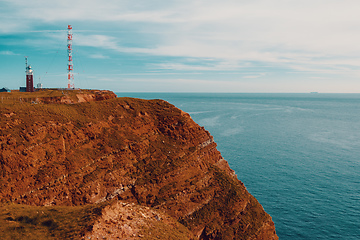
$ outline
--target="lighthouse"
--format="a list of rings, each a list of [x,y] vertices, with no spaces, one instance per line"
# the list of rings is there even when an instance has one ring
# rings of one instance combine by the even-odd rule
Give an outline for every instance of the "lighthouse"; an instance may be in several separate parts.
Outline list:
[[[32,70],[30,65],[27,64],[27,57],[25,58],[26,62],[26,92],[34,92],[33,79],[33,70]]]

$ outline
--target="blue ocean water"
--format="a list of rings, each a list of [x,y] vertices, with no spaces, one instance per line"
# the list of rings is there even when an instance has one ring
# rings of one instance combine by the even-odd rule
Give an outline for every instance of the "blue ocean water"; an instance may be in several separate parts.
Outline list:
[[[360,239],[360,94],[233,94],[177,93],[118,93],[118,96],[136,97],[146,99],[164,99],[190,114],[194,121],[203,126],[213,135],[219,150],[251,194],[255,196],[272,217],[275,224],[277,233],[280,239],[343,239],[356,240]]]

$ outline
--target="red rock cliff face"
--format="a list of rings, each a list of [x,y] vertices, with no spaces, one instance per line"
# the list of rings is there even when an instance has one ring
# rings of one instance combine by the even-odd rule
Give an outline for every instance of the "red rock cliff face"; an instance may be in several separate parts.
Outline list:
[[[2,202],[12,202],[33,205],[80,205],[98,203],[116,199],[122,202],[133,203],[166,213],[190,230],[196,239],[278,239],[271,218],[253,196],[249,194],[244,186],[237,178],[217,149],[212,137],[204,128],[197,125],[188,114],[161,100],[145,100],[126,98],[109,99],[111,100],[68,105],[64,104],[20,104],[16,106],[6,105],[0,109],[1,120],[0,125],[0,198]]]

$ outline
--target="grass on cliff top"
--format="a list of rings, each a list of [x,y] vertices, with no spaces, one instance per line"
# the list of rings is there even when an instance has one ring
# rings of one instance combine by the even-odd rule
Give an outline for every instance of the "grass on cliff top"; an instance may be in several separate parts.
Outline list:
[[[77,100],[77,94],[86,94],[86,93],[90,94],[94,93],[94,90],[81,89],[77,90],[54,89],[43,89],[33,92],[21,92],[17,90],[13,90],[10,92],[0,92],[0,104],[14,104],[34,101],[37,98],[51,98],[62,97],[66,96],[71,99],[75,101]]]
[[[80,239],[82,234],[87,230],[91,230],[91,227],[96,219],[101,215],[101,211],[105,204],[78,206],[74,207],[62,206],[40,207],[42,206],[32,206],[16,204],[0,204],[0,229],[1,239],[7,240],[20,239],[36,240],[49,239]]]
[[[67,95],[74,96],[79,93],[76,89],[75,91],[71,90],[71,91],[67,90],[47,89],[47,90],[32,92],[22,92],[16,91],[16,90],[9,93],[8,92],[4,92],[0,93],[0,99],[1,103],[6,104],[12,103],[13,104],[18,103],[23,101],[26,102],[26,100],[30,99],[48,97],[61,97],[65,94]]]
[[[144,228],[139,234],[144,236],[146,240],[156,240],[160,239],[173,240],[180,240],[178,239],[185,240],[194,240],[196,239],[192,233],[184,226],[178,222],[177,223],[174,219],[174,222],[166,224],[161,221],[156,221],[158,222],[153,221],[150,227]]]

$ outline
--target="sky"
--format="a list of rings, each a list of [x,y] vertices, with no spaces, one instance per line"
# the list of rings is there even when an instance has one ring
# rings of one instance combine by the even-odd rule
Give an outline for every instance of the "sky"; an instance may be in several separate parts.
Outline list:
[[[84,0],[63,0],[59,1],[47,0],[0,0],[0,88],[5,87],[16,89],[25,85],[25,55],[34,71],[35,86],[39,81],[46,87],[66,88],[67,84],[67,25],[73,25],[73,55],[75,87],[90,89],[107,89],[119,92],[271,92],[300,93],[304,92],[343,93],[360,93],[360,0],[212,0],[108,0],[104,1]]]

